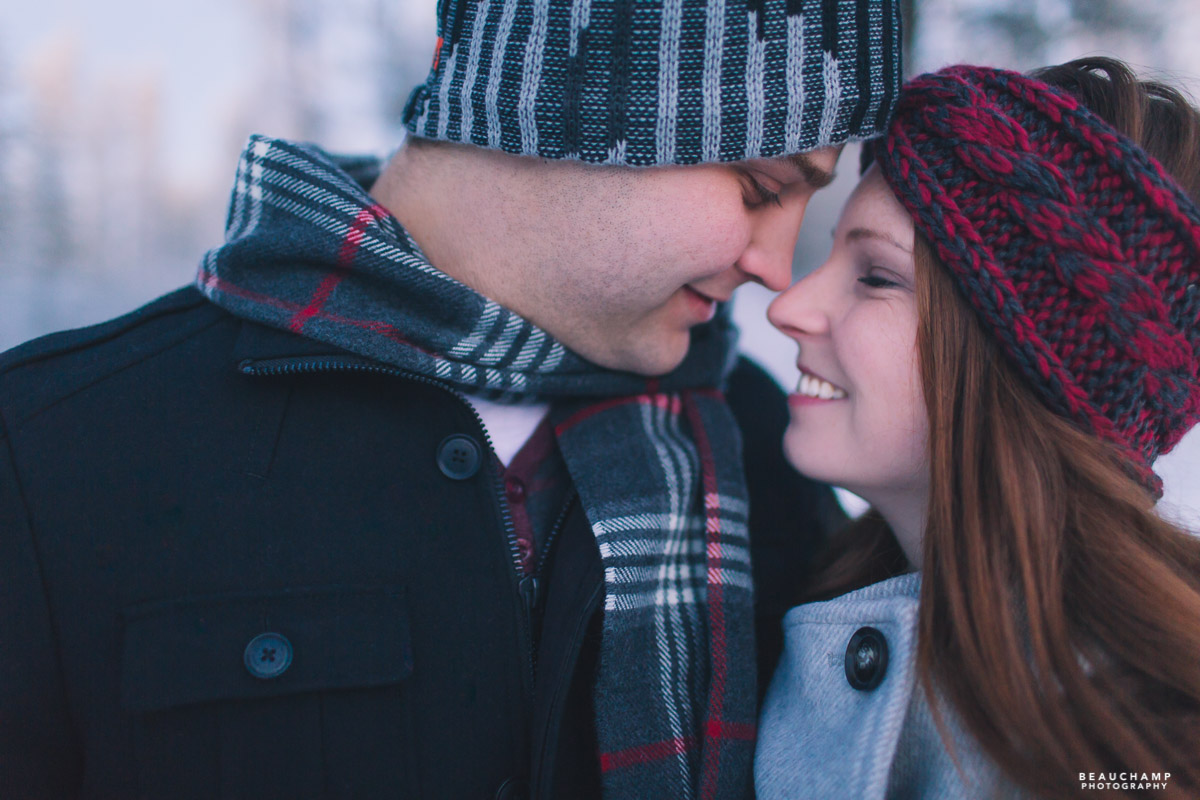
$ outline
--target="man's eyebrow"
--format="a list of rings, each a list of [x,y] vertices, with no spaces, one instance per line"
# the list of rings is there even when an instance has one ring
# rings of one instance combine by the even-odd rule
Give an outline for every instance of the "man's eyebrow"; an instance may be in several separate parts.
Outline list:
[[[847,232],[846,236],[846,240],[850,242],[865,239],[875,239],[883,241],[910,255],[912,251],[900,243],[893,237],[887,233],[867,228],[858,227]]]
[[[787,155],[786,160],[802,174],[807,183],[816,189],[824,188],[830,184],[836,177],[835,173],[821,169],[815,165],[806,153]]]

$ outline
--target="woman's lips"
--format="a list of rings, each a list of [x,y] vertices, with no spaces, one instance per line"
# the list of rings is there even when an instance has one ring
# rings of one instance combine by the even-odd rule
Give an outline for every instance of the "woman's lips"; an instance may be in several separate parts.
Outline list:
[[[802,406],[827,403],[845,399],[848,394],[845,390],[799,364],[800,375],[794,392],[789,395],[788,399],[789,405]]]

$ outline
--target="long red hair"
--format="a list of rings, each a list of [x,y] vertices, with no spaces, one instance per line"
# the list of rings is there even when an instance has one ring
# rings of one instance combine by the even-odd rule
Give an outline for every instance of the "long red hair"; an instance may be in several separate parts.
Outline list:
[[[919,322],[917,345],[928,415],[931,482],[923,555],[917,667],[937,715],[952,709],[982,748],[1016,784],[1044,797],[1087,797],[1079,772],[1170,772],[1167,790],[1153,797],[1200,797],[1200,540],[1155,515],[1151,494],[1131,478],[1114,449],[1045,408],[988,337],[927,243],[918,235],[914,252]],[[1200,117],[1174,89],[1136,79],[1125,65],[1110,59],[1086,59],[1040,71],[1036,77],[1070,91],[1155,156],[1193,197],[1200,201]],[[823,599],[904,570],[905,559],[883,519],[872,513],[854,523],[835,545],[809,596]]]

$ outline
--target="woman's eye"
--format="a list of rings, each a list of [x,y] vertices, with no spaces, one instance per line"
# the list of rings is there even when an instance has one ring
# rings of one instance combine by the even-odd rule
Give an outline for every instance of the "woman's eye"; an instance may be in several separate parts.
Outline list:
[[[779,194],[770,190],[752,177],[747,176],[748,190],[744,199],[747,208],[760,208],[769,205],[782,206],[781,199]]]
[[[899,284],[876,274],[872,274],[858,278],[858,282],[863,284],[870,288],[888,288],[900,286]]]

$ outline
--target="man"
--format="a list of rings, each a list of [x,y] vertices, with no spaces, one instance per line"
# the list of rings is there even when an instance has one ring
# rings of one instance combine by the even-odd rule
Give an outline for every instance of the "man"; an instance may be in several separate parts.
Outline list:
[[[793,601],[812,550],[839,516],[828,491],[792,475],[779,453],[786,412],[781,393],[757,368],[737,359],[725,301],[746,280],[784,289],[801,218],[812,193],[830,180],[841,142],[880,131],[898,86],[897,8],[887,0],[796,3],[464,0],[442,3],[434,68],[404,112],[412,135],[381,172],[371,160],[336,160],[315,148],[254,136],[239,167],[225,245],[206,255],[196,284],[114,322],[29,343],[0,360],[0,785],[10,797],[665,797],[739,797],[749,792],[757,687],[778,656],[780,615]]]

